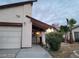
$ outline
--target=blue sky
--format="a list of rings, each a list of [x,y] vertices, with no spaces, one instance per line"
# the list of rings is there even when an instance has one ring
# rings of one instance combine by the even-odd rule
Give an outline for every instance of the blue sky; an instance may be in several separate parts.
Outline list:
[[[0,5],[2,5],[12,3],[23,1],[27,1],[25,0],[0,0]]]
[[[50,24],[54,23],[55,24],[66,24],[66,20],[64,19],[68,18],[71,19],[69,18],[73,18],[77,20],[77,25],[79,22],[79,0],[38,0],[38,2],[34,3],[33,10],[33,17],[35,17],[37,19],[42,20],[42,21],[47,23]]]
[[[66,24],[66,20],[64,19],[68,18],[71,19],[69,18],[73,18],[77,20],[77,24],[79,24],[79,0],[38,0],[38,1],[34,3],[32,12],[32,16],[37,19],[49,24],[60,24],[61,26],[61,24],[65,25]],[[0,0],[0,4],[5,4],[10,3],[14,2],[12,3],[16,2],[21,1],[26,1],[24,0]]]

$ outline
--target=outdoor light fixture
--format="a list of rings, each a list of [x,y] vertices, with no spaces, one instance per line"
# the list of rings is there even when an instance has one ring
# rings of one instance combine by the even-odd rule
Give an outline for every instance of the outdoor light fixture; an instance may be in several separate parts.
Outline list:
[[[37,35],[41,34],[39,33],[41,32],[36,32]]]
[[[20,15],[16,15],[16,17],[20,18]]]
[[[46,33],[54,32],[54,29],[52,28],[53,29],[49,28],[46,30]]]

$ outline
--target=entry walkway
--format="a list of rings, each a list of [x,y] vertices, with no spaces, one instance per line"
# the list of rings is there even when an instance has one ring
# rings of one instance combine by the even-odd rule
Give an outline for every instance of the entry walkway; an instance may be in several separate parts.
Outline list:
[[[33,45],[32,48],[21,49],[21,50],[16,56],[16,58],[51,58],[51,55],[45,50],[40,46],[38,45]]]

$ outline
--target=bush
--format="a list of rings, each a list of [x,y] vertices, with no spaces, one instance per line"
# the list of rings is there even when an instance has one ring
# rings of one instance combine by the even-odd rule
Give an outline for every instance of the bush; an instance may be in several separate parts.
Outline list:
[[[53,32],[46,34],[46,41],[50,47],[50,50],[56,51],[59,50],[62,40],[63,39],[62,34],[58,33],[54,33]]]

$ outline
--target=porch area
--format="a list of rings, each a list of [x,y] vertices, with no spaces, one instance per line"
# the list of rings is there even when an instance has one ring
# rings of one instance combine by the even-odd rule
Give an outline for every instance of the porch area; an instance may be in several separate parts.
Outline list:
[[[36,44],[45,45],[46,44],[45,39],[45,34],[47,29],[50,28],[54,28],[52,26],[38,20],[31,17],[27,15],[26,16],[26,17],[31,19],[32,25],[32,44]]]

